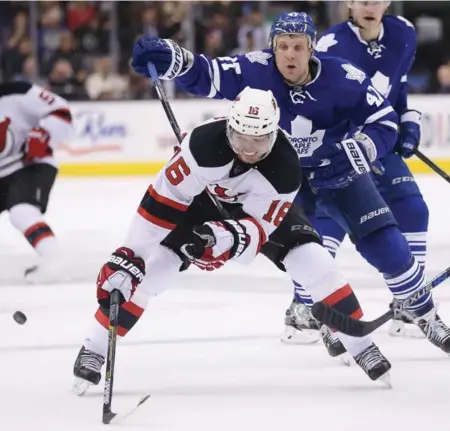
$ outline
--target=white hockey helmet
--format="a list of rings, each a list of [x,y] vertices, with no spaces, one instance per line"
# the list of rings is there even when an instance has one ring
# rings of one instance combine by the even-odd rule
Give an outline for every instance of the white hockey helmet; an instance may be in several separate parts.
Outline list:
[[[230,145],[235,153],[245,162],[250,163],[254,163],[267,156],[270,152],[277,138],[278,126],[280,118],[280,111],[272,92],[246,87],[237,97],[232,104],[229,113],[227,123],[227,134]]]

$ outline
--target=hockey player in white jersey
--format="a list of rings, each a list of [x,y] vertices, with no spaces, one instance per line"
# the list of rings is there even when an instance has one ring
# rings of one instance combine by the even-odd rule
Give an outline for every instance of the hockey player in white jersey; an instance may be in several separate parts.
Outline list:
[[[109,294],[116,289],[121,292],[123,301],[120,308],[118,320],[118,336],[123,337],[135,325],[146,307],[149,297],[159,293],[168,283],[168,278],[191,263],[205,270],[216,270],[231,260],[245,265],[250,263],[260,251],[289,275],[308,284],[314,301],[321,300],[358,319],[363,315],[358,301],[346,279],[340,272],[334,260],[322,245],[319,236],[306,219],[298,206],[291,204],[301,185],[301,169],[296,152],[288,138],[278,126],[280,112],[271,91],[257,90],[246,87],[231,105],[229,118],[218,119],[198,126],[184,138],[180,149],[167,164],[144,195],[123,246],[116,250],[109,261],[101,269],[97,281],[97,298],[100,306],[95,316],[94,326],[86,338],[75,362],[74,369],[76,393],[83,394],[89,384],[98,384],[107,350],[108,338]],[[368,336],[358,339],[337,333],[342,342],[368,376],[373,380],[386,377],[391,365]],[[205,189],[222,201],[231,217],[223,217],[204,193]]]
[[[38,255],[38,264],[25,270],[25,279],[30,282],[45,282],[57,280],[62,276],[60,266],[57,241],[52,230],[44,218],[49,198],[57,173],[57,164],[53,156],[53,151],[59,144],[67,142],[72,133],[72,120],[67,101],[59,96],[41,87],[24,82],[6,82],[0,84],[0,213],[8,210],[10,223],[22,233]]]

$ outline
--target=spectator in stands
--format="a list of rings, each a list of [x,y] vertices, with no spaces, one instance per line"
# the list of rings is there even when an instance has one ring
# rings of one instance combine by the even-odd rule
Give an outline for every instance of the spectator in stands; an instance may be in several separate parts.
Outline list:
[[[82,53],[90,57],[101,55],[106,55],[109,51],[109,31],[104,28],[104,23],[100,21],[100,17],[96,16],[94,19],[90,20],[88,24],[83,26],[78,27],[74,34],[75,34],[76,44]]]
[[[85,86],[88,95],[91,100],[115,100],[123,98],[127,89],[127,80],[118,74],[113,72],[112,61],[110,57],[103,57],[96,60],[94,64],[94,73],[93,73],[87,77]]]
[[[60,45],[60,36],[65,30],[64,16],[60,5],[56,2],[40,2],[40,6],[44,9],[41,16],[41,26],[39,32],[39,48],[41,69],[46,69],[41,66],[47,65],[50,58]]]
[[[78,0],[70,2],[67,6],[66,13],[66,19],[68,28],[73,32],[77,31],[80,28],[84,27],[88,27],[97,16],[97,12],[95,6],[91,3],[93,2],[81,1]]]
[[[30,40],[28,37],[25,36],[16,41],[10,39],[8,43],[8,49],[5,50],[2,56],[2,61],[3,79],[7,80],[12,79],[13,76],[22,72],[23,64],[25,60],[32,52],[32,48]]]
[[[87,73],[83,67],[83,54],[77,51],[75,47],[75,40],[73,34],[70,30],[66,30],[60,33],[59,44],[58,48],[49,59],[48,64],[46,70],[48,71],[52,70],[54,63],[62,59],[68,61],[71,65],[73,71],[75,72],[77,80],[82,83],[86,79]]]
[[[40,77],[37,70],[37,61],[34,56],[30,55],[24,61],[22,65],[22,71],[20,74],[16,74],[13,78],[13,80],[21,81],[25,81],[47,88],[48,86],[47,81]]]
[[[250,39],[253,43],[252,50],[261,50],[267,48],[268,42],[268,35],[264,26],[264,16],[259,10],[255,9],[245,16],[245,22],[239,29],[237,38],[238,40],[239,47],[242,48],[246,46]],[[251,34],[249,37],[249,32]]]
[[[450,62],[448,63],[440,66],[437,71],[438,91],[436,92],[440,93],[444,93],[449,94],[450,92]]]
[[[85,100],[88,98],[83,85],[80,81],[78,81],[71,64],[68,60],[60,59],[53,64],[49,77],[49,86],[50,90],[60,95],[68,100]]]

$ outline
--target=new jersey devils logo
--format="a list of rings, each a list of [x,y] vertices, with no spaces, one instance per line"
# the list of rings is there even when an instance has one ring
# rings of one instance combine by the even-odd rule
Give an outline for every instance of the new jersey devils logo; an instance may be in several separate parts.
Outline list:
[[[217,184],[214,187],[213,192],[219,199],[224,200],[231,202],[236,202],[238,197],[244,194],[245,193],[238,193],[234,195],[228,195],[227,192],[229,189],[222,187]]]

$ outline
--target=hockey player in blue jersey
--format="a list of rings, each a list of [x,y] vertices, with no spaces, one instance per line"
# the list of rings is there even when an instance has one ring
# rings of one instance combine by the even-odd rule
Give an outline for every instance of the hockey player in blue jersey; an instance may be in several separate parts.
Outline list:
[[[188,92],[213,98],[233,100],[247,86],[273,92],[280,106],[280,126],[292,135],[291,141],[301,159],[312,192],[306,200],[336,220],[351,237],[359,253],[381,273],[395,298],[402,300],[424,285],[424,271],[412,254],[408,242],[398,228],[392,213],[376,187],[370,171],[378,166],[377,161],[391,153],[396,142],[398,117],[391,105],[376,89],[364,72],[346,60],[320,53],[313,55],[316,38],[316,29],[307,13],[282,13],[272,25],[270,36],[270,49],[233,57],[221,57],[213,59],[203,55],[196,55],[171,41],[145,35],[136,42],[133,52],[132,67],[138,73],[148,77],[147,62],[153,62],[162,79],[176,79],[177,84]],[[437,315],[431,293],[412,304],[408,309],[431,343],[450,353],[450,331]]]
[[[371,79],[375,88],[388,99],[400,118],[399,136],[393,151],[381,160],[385,172],[375,178],[379,191],[393,213],[399,228],[406,238],[413,254],[420,265],[425,267],[426,251],[426,235],[428,227],[428,208],[412,175],[403,158],[411,158],[414,149],[418,147],[420,140],[420,127],[421,115],[418,111],[409,109],[407,101],[407,76],[414,60],[416,48],[416,33],[412,24],[404,18],[385,14],[390,1],[349,1],[350,17],[348,21],[334,26],[323,33],[316,46],[316,51],[347,59],[365,71]],[[321,234],[325,245],[334,256],[346,234],[344,229],[323,211],[319,211],[310,219]],[[303,290],[299,289],[296,299],[287,314],[305,316],[306,322],[294,317],[292,322],[301,327],[308,326],[309,312],[296,302],[312,303],[309,295]],[[408,332],[404,330],[405,322],[412,323],[406,316],[392,321],[389,331],[390,335],[401,335]],[[321,336],[331,336],[325,327]],[[288,331],[290,336],[297,333],[295,328]],[[297,334],[298,339],[305,338]]]

